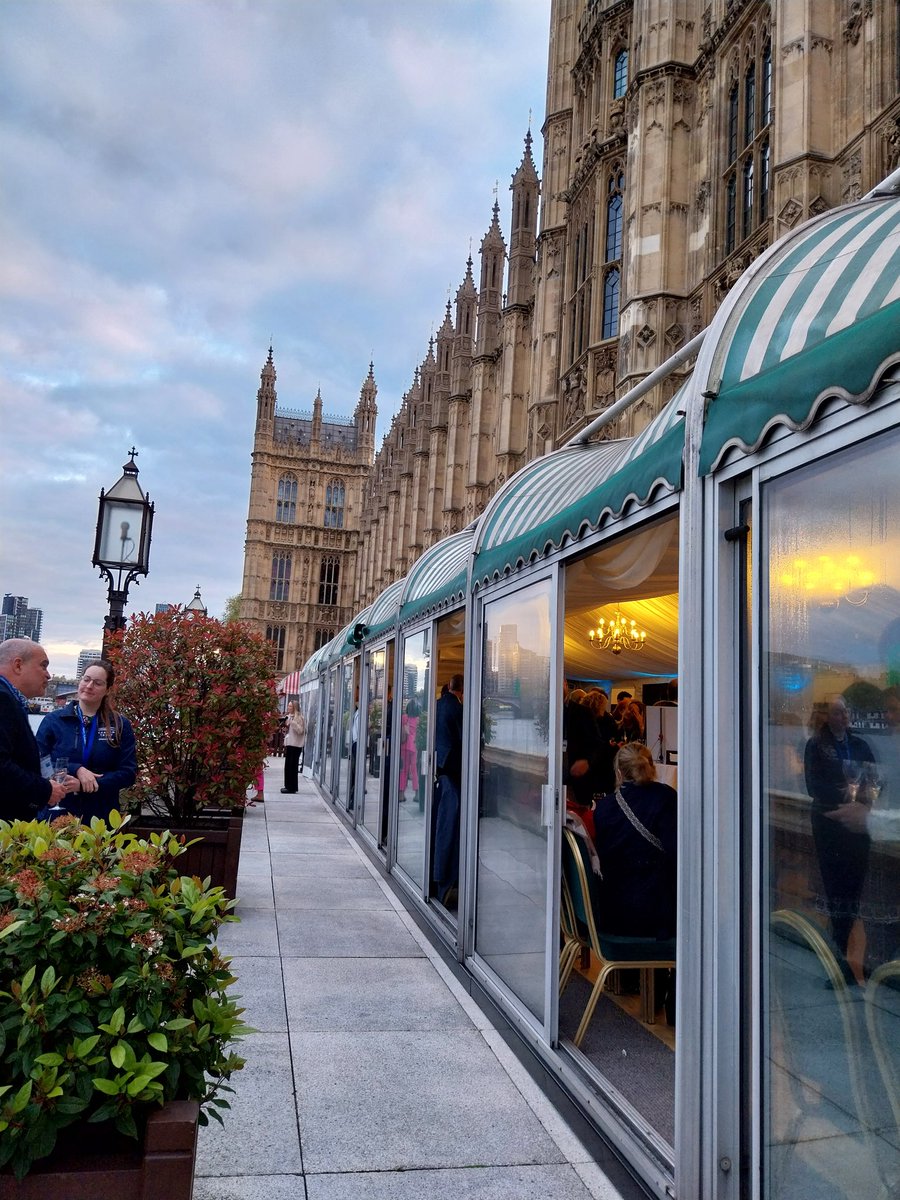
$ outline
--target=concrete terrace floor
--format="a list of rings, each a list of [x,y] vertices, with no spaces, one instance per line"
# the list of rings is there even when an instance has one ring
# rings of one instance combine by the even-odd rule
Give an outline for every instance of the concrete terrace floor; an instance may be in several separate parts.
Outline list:
[[[214,1122],[200,1132],[194,1200],[506,1200],[536,1197],[548,1200],[624,1200],[643,1194],[561,1094],[552,1104],[536,1080],[540,1076],[504,1034],[502,1018],[474,1002],[457,967],[404,907],[399,891],[359,844],[308,779],[301,779],[299,795],[281,796],[282,759],[271,758],[266,771],[265,803],[248,809],[242,841],[237,924],[224,927],[219,944],[231,956],[248,1022],[257,1031],[241,1044],[248,1065],[232,1081],[236,1088],[223,1128]]]

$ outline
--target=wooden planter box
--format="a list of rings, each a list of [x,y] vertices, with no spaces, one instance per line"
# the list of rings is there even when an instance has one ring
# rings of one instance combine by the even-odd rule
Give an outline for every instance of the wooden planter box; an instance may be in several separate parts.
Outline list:
[[[187,841],[201,839],[175,860],[177,868],[182,875],[195,875],[202,879],[209,876],[213,886],[221,886],[230,900],[236,898],[238,868],[243,824],[243,809],[204,812],[200,825],[176,827],[163,819],[145,814],[133,818],[126,829],[142,837],[168,829],[173,835],[185,837]]]
[[[34,1164],[28,1176],[19,1182],[9,1175],[0,1175],[0,1200],[192,1200],[199,1108],[198,1102],[174,1101],[151,1113],[147,1122],[143,1145],[111,1131],[108,1125],[75,1125],[63,1131],[53,1155]]]

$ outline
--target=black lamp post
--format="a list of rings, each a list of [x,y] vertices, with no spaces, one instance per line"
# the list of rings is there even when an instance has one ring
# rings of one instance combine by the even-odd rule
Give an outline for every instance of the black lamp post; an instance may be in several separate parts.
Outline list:
[[[108,582],[109,613],[104,624],[103,652],[105,656],[110,635],[125,626],[124,610],[131,582],[148,573],[150,546],[154,506],[138,484],[138,469],[134,461],[137,451],[132,447],[129,460],[123,467],[123,475],[107,493],[101,489],[95,543],[92,562]]]

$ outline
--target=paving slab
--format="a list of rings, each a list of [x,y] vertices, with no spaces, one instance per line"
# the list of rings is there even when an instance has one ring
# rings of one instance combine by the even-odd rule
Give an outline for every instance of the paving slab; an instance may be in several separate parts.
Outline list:
[[[271,874],[272,864],[269,850],[246,850],[242,848],[239,860],[239,870],[238,877],[239,881],[245,877],[263,875],[267,877]]]
[[[348,1032],[471,1029],[471,1022],[427,958],[394,958],[389,960],[356,958],[337,959],[325,958],[286,959],[282,963],[288,1019],[291,1032],[342,1031]]]
[[[293,914],[286,921],[283,916],[277,925],[281,957],[333,957],[397,958],[420,957],[423,953],[398,915],[392,910],[368,909],[370,910],[347,910],[335,911],[316,910]]]
[[[240,917],[246,909],[253,908],[275,909],[275,900],[272,879],[270,875],[260,872],[254,875],[239,875],[237,886],[237,906],[234,912]]]
[[[451,1200],[551,1200],[591,1200],[591,1195],[570,1165],[525,1167],[477,1167],[458,1169],[312,1175],[307,1176],[307,1200]],[[195,1200],[213,1200],[204,1196],[200,1197],[195,1190]],[[235,1200],[243,1200],[242,1194],[235,1192]]]
[[[219,931],[218,944],[223,953],[230,955],[238,955],[246,957],[278,955],[279,951],[275,909],[253,908],[248,906],[241,909],[240,919],[237,923],[223,925]]]
[[[279,874],[274,883],[275,902],[279,912],[300,909],[322,909],[329,910],[393,908],[390,898],[372,876],[365,878],[334,878],[324,875],[306,878],[288,877]]]
[[[563,1156],[477,1032],[456,1029],[446,1032],[337,1033],[290,1034],[297,1085],[297,1100],[306,1174],[352,1171],[562,1163]]]
[[[276,848],[271,855],[271,868],[274,879],[278,882],[285,880],[309,877],[358,878],[372,879],[372,875],[366,864],[348,845],[344,850],[336,849],[329,853],[279,853]]]
[[[340,830],[331,825],[322,824],[308,828],[298,827],[296,832],[280,834],[276,843],[270,843],[271,852],[283,855],[293,853],[313,854],[318,853],[332,854],[347,846],[346,840]]]
[[[233,1077],[234,1095],[226,1096],[232,1107],[223,1112],[224,1128],[214,1121],[199,1130],[197,1160],[197,1174],[205,1175],[301,1174],[303,1169],[293,1091],[293,1077],[288,1035],[273,1033],[252,1034],[239,1045],[248,1065]]]
[[[270,1175],[236,1176],[217,1178],[196,1178],[193,1193],[193,1200],[304,1200],[304,1178],[299,1175]]]
[[[234,986],[234,993],[246,1011],[243,1017],[244,1022],[259,1032],[286,1032],[288,1028],[281,960],[277,957],[257,957],[235,956],[231,958],[231,969],[239,981]]]

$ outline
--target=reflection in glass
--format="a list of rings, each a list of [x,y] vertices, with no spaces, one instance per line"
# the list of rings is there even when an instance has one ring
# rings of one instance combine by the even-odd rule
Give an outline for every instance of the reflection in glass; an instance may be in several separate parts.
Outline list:
[[[900,699],[900,497],[895,480],[900,438],[892,434],[876,450],[856,448],[770,484],[764,492],[763,681],[765,806],[763,832],[769,912],[763,928],[764,1058],[768,1096],[764,1152],[764,1194],[776,1200],[896,1195],[900,1177],[900,1003]]]
[[[328,683],[327,718],[324,732],[325,740],[325,759],[323,784],[328,792],[332,794],[333,784],[333,765],[334,755],[336,691],[337,685],[337,670],[330,672]]]
[[[349,790],[353,785],[353,775],[355,771],[355,757],[352,753],[352,739],[354,714],[353,697],[353,681],[355,666],[354,661],[347,661],[343,667],[340,723],[341,727],[340,740],[339,775],[337,793],[337,800],[343,807],[348,808]]]
[[[482,656],[482,697],[477,876],[476,951],[539,1019],[544,1020],[545,949],[547,913],[547,828],[542,821],[542,790],[549,780],[550,583],[546,581],[485,605]]]
[[[379,823],[379,802],[383,783],[386,777],[385,734],[386,707],[385,650],[382,648],[371,653],[369,663],[367,705],[365,719],[365,791],[362,821],[373,837],[378,837]]]
[[[399,740],[399,801],[396,858],[398,864],[420,889],[424,889],[424,870],[426,837],[425,814],[426,787],[428,778],[427,754],[428,710],[430,695],[430,630],[425,630],[405,640],[403,655],[402,700]]]

